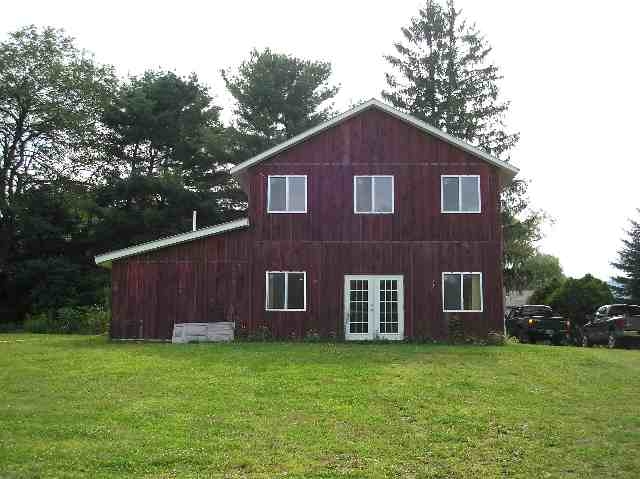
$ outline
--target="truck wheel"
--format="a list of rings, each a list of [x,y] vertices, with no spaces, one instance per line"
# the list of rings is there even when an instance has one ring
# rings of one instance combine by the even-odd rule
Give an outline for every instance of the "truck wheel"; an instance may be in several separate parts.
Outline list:
[[[586,334],[584,334],[582,338],[582,347],[591,347],[592,345],[588,338]]]
[[[607,345],[609,349],[611,349],[618,348],[620,344],[619,340],[618,340],[613,331],[609,332],[609,333]]]

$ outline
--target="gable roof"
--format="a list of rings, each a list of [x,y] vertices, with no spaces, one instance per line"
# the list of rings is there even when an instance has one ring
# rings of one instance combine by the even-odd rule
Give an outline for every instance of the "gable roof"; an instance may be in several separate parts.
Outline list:
[[[229,173],[236,174],[244,170],[302,142],[309,138],[322,132],[370,108],[377,108],[415,127],[463,150],[499,168],[503,179],[507,184],[514,178],[519,171],[515,166],[500,160],[480,149],[443,131],[432,126],[417,118],[374,98],[373,98],[355,107],[293,137],[286,141],[232,167]]]
[[[111,261],[155,250],[209,236],[250,226],[248,218],[241,219],[220,224],[188,232],[175,235],[117,250],[112,251],[95,256],[95,263],[99,265],[103,264],[108,267]]]

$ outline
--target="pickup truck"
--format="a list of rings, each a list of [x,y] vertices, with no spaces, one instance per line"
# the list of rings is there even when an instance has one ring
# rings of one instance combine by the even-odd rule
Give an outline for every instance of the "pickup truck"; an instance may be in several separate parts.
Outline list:
[[[524,305],[512,308],[505,321],[506,330],[508,335],[515,336],[523,343],[542,341],[555,344],[567,344],[570,322],[561,317],[555,315],[553,311],[549,306],[541,305]]]
[[[594,344],[606,344],[609,348],[613,348],[630,345],[633,342],[640,342],[640,306],[635,305],[617,304],[601,306],[596,312],[592,320],[586,323],[583,328],[582,346],[588,347]]]

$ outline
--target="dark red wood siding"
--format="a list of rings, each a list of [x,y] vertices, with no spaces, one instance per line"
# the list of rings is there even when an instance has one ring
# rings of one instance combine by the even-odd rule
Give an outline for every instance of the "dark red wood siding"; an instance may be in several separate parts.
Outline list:
[[[448,324],[442,309],[441,273],[445,271],[482,271],[484,312],[459,314],[468,335],[483,336],[490,330],[501,330],[503,310],[499,200],[499,176],[496,168],[377,109],[366,111],[242,173],[239,178],[249,198],[249,229],[202,239],[113,263],[113,337],[169,338],[174,321],[234,320],[243,322],[250,330],[265,325],[278,337],[304,336],[311,328],[325,335],[343,335],[344,274],[403,274],[405,292],[405,336],[414,337],[447,338]],[[269,270],[303,270],[307,272],[307,312],[265,312],[265,272]],[[353,213],[353,176],[363,174],[394,174],[395,208],[394,215],[357,215]],[[308,214],[266,214],[267,177],[271,174],[307,174]],[[441,214],[440,176],[444,174],[480,174],[481,214]]]

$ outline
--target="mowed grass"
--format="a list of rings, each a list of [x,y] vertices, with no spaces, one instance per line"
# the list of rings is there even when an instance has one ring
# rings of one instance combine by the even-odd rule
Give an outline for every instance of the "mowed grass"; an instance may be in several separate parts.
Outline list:
[[[515,477],[636,478],[640,473],[640,351],[518,345],[489,347],[388,344],[328,344],[260,343],[180,345],[111,342],[101,337],[25,335],[0,335],[0,478],[70,477],[146,477],[153,478],[216,477],[377,477],[456,478]]]

